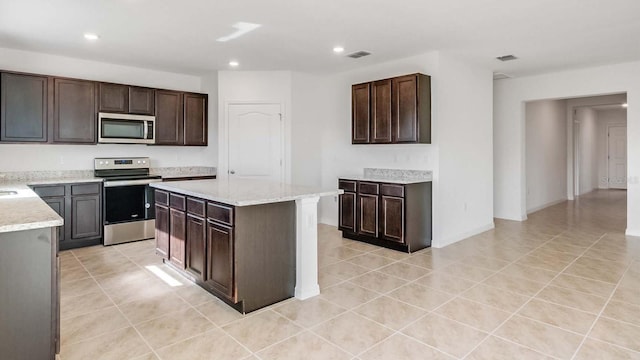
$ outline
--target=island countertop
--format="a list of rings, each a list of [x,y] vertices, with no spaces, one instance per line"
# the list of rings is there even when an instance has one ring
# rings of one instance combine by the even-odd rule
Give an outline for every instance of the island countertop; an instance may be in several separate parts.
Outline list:
[[[6,191],[12,193],[0,196],[0,233],[25,230],[59,226],[63,225],[63,219],[31,190],[27,185],[21,184],[0,184],[0,192]]]
[[[258,180],[242,179],[231,179],[226,177],[214,180],[201,180],[179,181],[164,183],[151,183],[152,187],[163,190],[200,198],[235,206],[247,206],[289,201],[307,198],[336,195],[342,193],[342,190],[330,189],[302,186]]]

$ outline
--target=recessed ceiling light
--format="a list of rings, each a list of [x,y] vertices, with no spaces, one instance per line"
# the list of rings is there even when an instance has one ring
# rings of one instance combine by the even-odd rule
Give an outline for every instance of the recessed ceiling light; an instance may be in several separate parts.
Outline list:
[[[262,26],[261,25],[252,23],[243,22],[239,22],[231,26],[238,30],[228,35],[221,37],[216,40],[219,42],[225,42],[234,39],[254,30]]]
[[[628,107],[628,103],[624,103],[623,102],[622,107],[627,108]]]
[[[86,40],[94,41],[99,39],[99,36],[97,34],[93,33],[86,33],[85,32],[84,37]]]
[[[229,66],[234,67],[235,67],[239,66],[239,62],[237,61],[230,61],[229,64]]]
[[[333,52],[338,53],[342,53],[344,50],[344,48],[340,46],[337,46],[333,48]]]

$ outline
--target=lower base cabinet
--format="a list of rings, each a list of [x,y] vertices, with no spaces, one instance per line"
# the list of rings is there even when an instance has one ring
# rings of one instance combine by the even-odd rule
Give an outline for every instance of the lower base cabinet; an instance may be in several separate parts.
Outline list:
[[[407,184],[393,184],[387,183],[346,179],[339,179],[338,187],[345,191],[339,197],[339,227],[344,237],[406,252],[413,252],[430,246],[432,238],[432,182],[426,182]]]
[[[247,313],[294,296],[295,277],[295,202],[286,202],[237,207],[157,189],[156,194],[156,253],[162,257],[166,263],[200,286],[242,313]],[[184,198],[184,202],[178,200]]]

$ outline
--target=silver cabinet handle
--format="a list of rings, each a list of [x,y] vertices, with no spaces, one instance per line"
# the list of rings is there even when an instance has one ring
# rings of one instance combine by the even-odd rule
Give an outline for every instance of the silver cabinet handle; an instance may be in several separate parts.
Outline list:
[[[232,170],[231,169],[230,174],[235,174],[235,172],[236,171]]]

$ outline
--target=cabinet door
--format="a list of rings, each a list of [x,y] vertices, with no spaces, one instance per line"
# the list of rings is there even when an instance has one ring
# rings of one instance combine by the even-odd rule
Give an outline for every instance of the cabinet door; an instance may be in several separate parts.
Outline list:
[[[65,217],[65,201],[64,197],[57,197],[53,198],[44,198],[43,200],[59,215],[64,219]],[[64,233],[65,235],[64,227],[67,224],[57,227],[58,239],[61,242],[65,240]]]
[[[53,138],[53,142],[70,143],[96,143],[96,124],[97,120],[95,88],[95,83],[88,81],[56,78],[54,81],[54,105]]]
[[[417,75],[409,75],[400,77],[393,78],[393,101],[392,105],[393,109],[393,129],[394,127],[393,138],[394,142],[418,142],[417,101]]]
[[[155,106],[156,126],[156,144],[165,145],[182,145],[184,142],[183,127],[183,114],[182,93],[173,91],[156,90]]]
[[[371,90],[372,94],[371,96],[372,104],[371,110],[372,137],[371,142],[376,143],[390,143],[392,140],[392,119],[391,108],[392,80],[390,79],[373,82]]]
[[[100,213],[101,208],[100,199],[100,195],[91,195],[87,196],[73,196],[71,199],[71,239],[77,239],[102,236],[102,223]]]
[[[184,145],[201,146],[207,145],[207,99],[206,95],[198,94],[184,94]]]
[[[185,212],[171,208],[170,211],[170,237],[169,242],[170,246],[170,250],[169,254],[171,263],[184,270],[185,264],[185,249],[186,227],[186,219]]]
[[[154,89],[139,87],[134,87],[129,87],[128,100],[129,106],[128,110],[130,114],[154,115],[155,109],[155,93]]]
[[[358,211],[359,215],[358,228],[358,233],[365,235],[376,237],[378,236],[378,203],[379,195],[358,194]]]
[[[404,199],[398,197],[382,196],[381,203],[381,237],[387,240],[404,243]]]
[[[352,143],[370,143],[370,83],[352,85]]]
[[[187,241],[186,248],[186,269],[203,281],[205,276],[205,261],[206,239],[206,221],[205,219],[188,214],[187,217],[187,233],[186,237]]]
[[[128,86],[119,84],[103,83],[99,83],[99,111],[102,112],[127,113],[129,106]]]
[[[167,207],[156,204],[155,206],[156,226],[155,232],[156,248],[156,254],[161,255],[165,259],[169,259],[169,235],[170,231],[169,220],[169,208]],[[157,195],[157,189],[156,192]]]
[[[343,194],[339,195],[339,229],[345,231],[356,232],[356,194],[351,192],[346,192]]]
[[[47,142],[48,81],[46,77],[6,73],[2,73],[0,83],[0,141],[29,142]]]
[[[234,244],[232,228],[224,226],[208,221],[207,224],[207,253],[206,283],[226,297],[233,300],[233,291],[234,271],[233,267],[234,259]]]

